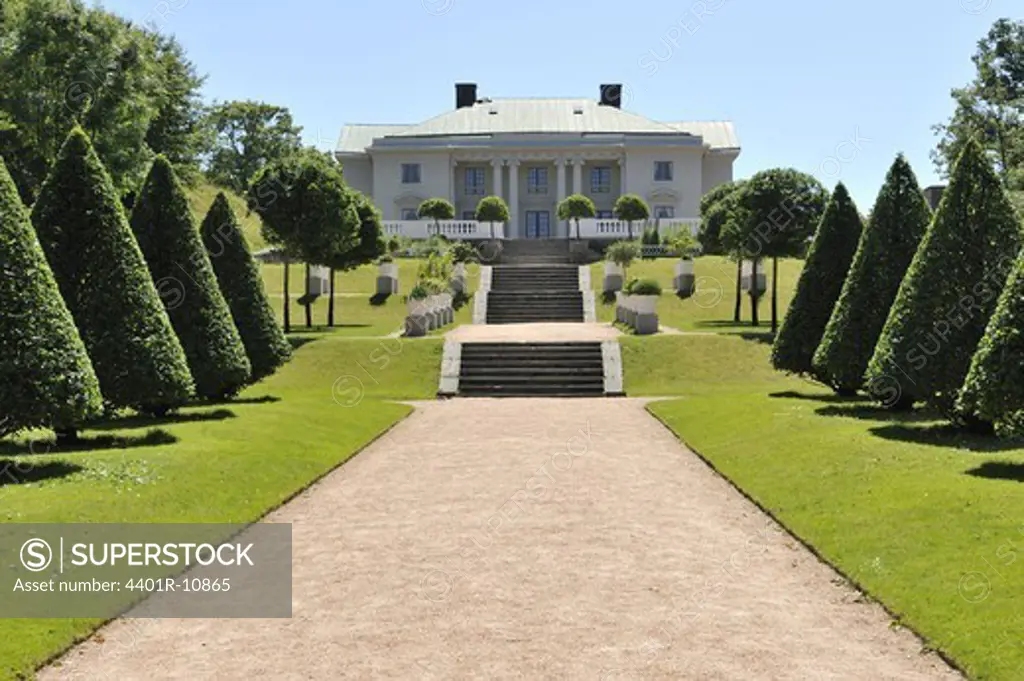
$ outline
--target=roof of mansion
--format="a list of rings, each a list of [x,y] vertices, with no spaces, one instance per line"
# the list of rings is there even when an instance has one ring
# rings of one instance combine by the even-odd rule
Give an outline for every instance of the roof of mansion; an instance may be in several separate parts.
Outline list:
[[[508,99],[494,98],[450,111],[418,124],[405,125],[349,124],[343,127],[337,150],[341,153],[365,153],[377,138],[386,137],[394,139],[511,134],[566,134],[673,135],[687,134],[703,138],[704,145],[713,150],[738,150],[740,146],[732,123],[728,121],[676,122],[659,122],[590,99],[578,98],[524,98]]]

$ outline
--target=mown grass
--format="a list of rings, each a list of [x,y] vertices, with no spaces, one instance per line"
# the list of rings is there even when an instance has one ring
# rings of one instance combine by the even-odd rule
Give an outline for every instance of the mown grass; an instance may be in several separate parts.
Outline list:
[[[305,266],[299,262],[289,266],[289,296],[290,300],[289,319],[295,332],[314,332],[349,337],[388,336],[403,328],[406,311],[405,296],[416,280],[418,271],[423,261],[419,259],[398,258],[400,293],[381,301],[374,297],[378,267],[374,264],[367,264],[346,272],[336,273],[335,308],[335,326],[327,327],[329,296],[320,296],[311,305],[312,330],[305,327],[305,308],[297,302],[305,293]],[[260,232],[260,219],[256,214],[248,212],[243,198],[230,191],[224,191],[242,226],[243,235],[254,252],[267,246]],[[279,321],[283,323],[284,309],[283,265],[263,264],[261,268],[266,291]],[[212,184],[202,183],[189,189],[189,200],[197,222],[201,222],[220,189]],[[472,303],[456,311],[455,325],[472,322]],[[468,265],[467,280],[471,291],[475,290],[479,280],[479,265]],[[435,332],[442,333],[452,327]]]
[[[776,374],[769,368],[769,345],[737,336],[690,336],[627,338],[622,343],[627,394],[676,395],[681,399],[653,403],[649,409],[696,451],[825,558],[976,679],[1024,679],[1024,553],[1024,444],[958,433],[927,412],[892,414],[864,400],[838,398],[827,390],[803,380]]]
[[[627,271],[628,278],[653,278],[661,284],[663,292],[657,307],[661,326],[688,332],[729,333],[766,332],[770,330],[770,310],[771,262],[766,260],[759,266],[768,272],[769,291],[760,299],[758,307],[760,323],[756,329],[751,326],[751,308],[749,295],[741,295],[741,323],[733,323],[736,286],[736,264],[726,258],[717,256],[705,256],[696,259],[694,269],[697,286],[697,292],[689,298],[679,298],[672,287],[676,258],[663,258],[637,261]],[[793,295],[803,264],[802,260],[784,259],[779,261],[779,313],[780,321]],[[606,301],[602,305],[600,291],[602,285],[604,262],[591,264],[591,285],[598,293],[597,313],[599,321],[609,322],[614,320],[614,301]]]
[[[432,398],[436,391],[442,344],[438,339],[355,340],[331,336],[298,336],[296,357],[276,375],[249,389],[234,401],[218,405],[192,407],[164,419],[129,417],[83,432],[86,442],[73,452],[61,453],[49,444],[50,434],[40,433],[17,441],[0,443],[2,522],[110,522],[245,523],[254,521],[347,459],[410,412],[410,408],[387,400]],[[0,678],[19,678],[89,633],[102,622],[89,619],[0,619]]]

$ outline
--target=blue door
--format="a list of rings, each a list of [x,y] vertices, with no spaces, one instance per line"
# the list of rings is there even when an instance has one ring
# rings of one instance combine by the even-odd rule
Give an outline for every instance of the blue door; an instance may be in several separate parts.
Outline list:
[[[551,238],[550,211],[526,211],[526,238]]]

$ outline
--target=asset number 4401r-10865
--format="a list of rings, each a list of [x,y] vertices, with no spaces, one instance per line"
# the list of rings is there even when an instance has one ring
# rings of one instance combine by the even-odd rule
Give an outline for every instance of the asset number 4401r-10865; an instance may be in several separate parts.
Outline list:
[[[157,579],[151,578],[141,578],[128,580],[125,587],[127,590],[153,592],[226,592],[230,590],[230,578],[215,579],[192,577],[178,577]]]

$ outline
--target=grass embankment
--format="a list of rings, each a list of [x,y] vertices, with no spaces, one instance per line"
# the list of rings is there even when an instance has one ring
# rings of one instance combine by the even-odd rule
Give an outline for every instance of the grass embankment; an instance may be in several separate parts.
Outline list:
[[[0,443],[0,494],[3,522],[148,522],[245,523],[254,521],[341,463],[410,412],[409,407],[385,400],[430,398],[436,393],[442,343],[435,339],[356,340],[325,336],[305,337],[293,360],[275,375],[226,404],[191,408],[163,419],[129,417],[85,432],[81,452],[58,453],[44,440],[29,446],[26,441]],[[18,678],[93,630],[101,621],[84,619],[0,619],[0,678]]]
[[[1020,444],[957,433],[928,413],[891,414],[864,400],[841,399],[819,386],[772,372],[768,361],[769,344],[723,335],[631,338],[622,340],[626,391],[631,395],[678,395],[683,399],[653,403],[650,409],[698,453],[844,573],[977,679],[1024,679],[1024,487],[1024,447]]]
[[[311,306],[312,325],[317,332],[329,331],[334,336],[388,336],[403,327],[406,313],[405,296],[415,283],[422,260],[398,258],[400,293],[382,301],[374,298],[378,268],[375,264],[367,264],[353,270],[336,274],[335,308],[335,327],[327,327],[329,296],[319,296]],[[260,220],[256,214],[248,212],[243,198],[229,191],[225,191],[230,203],[239,219],[245,238],[254,252],[268,246],[262,236]],[[305,332],[305,308],[297,302],[305,293],[305,266],[299,262],[289,267],[291,305],[288,315],[295,332]],[[261,265],[265,287],[278,319],[283,322],[284,295],[283,288],[283,265]],[[190,203],[197,222],[201,222],[220,189],[214,185],[202,183],[189,190]],[[472,322],[472,302],[456,311],[455,325]],[[479,278],[479,266],[470,264],[467,268],[467,281],[471,291],[475,291]],[[442,333],[454,327],[450,326],[433,333]]]
[[[696,259],[694,269],[697,287],[696,293],[688,298],[679,298],[672,289],[676,258],[664,258],[636,261],[627,271],[628,278],[651,278],[659,282],[664,290],[657,307],[661,326],[689,332],[730,333],[745,333],[770,330],[771,262],[763,261],[759,266],[759,271],[768,273],[767,281],[769,288],[759,301],[760,326],[756,329],[750,326],[751,312],[749,295],[741,295],[741,323],[733,323],[736,286],[736,264],[721,256],[705,256]],[[779,317],[780,321],[791,299],[803,265],[803,260],[785,259],[779,261]],[[603,279],[604,263],[599,261],[591,266],[592,287],[598,292],[597,316],[599,321],[610,322],[614,320],[614,300],[602,304],[600,293]]]

